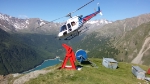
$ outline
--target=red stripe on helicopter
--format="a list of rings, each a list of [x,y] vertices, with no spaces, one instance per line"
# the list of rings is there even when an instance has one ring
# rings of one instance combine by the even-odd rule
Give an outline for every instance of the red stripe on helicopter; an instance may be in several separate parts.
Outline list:
[[[94,13],[86,16],[83,18],[83,23],[84,23],[89,20],[93,17],[97,15],[100,11],[98,11]]]

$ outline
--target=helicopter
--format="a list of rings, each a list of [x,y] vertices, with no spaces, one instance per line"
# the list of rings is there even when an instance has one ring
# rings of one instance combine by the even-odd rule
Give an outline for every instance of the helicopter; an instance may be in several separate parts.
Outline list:
[[[78,36],[84,29],[84,33],[88,28],[87,27],[83,29],[81,29],[86,22],[95,16],[96,16],[99,12],[101,16],[102,14],[102,13],[100,9],[99,2],[98,5],[98,10],[97,11],[93,13],[83,17],[82,15],[78,16],[74,16],[72,17],[70,12],[67,16],[71,17],[66,21],[66,22],[60,29],[60,31],[58,35],[59,40],[61,38],[66,38],[63,40],[69,40],[75,37],[76,36]],[[92,2],[93,1],[95,0],[93,0],[83,6],[82,7],[82,8],[86,5]],[[77,10],[81,9],[81,7],[78,9]]]
[[[83,17],[82,15],[78,16],[73,16],[72,18],[72,15],[70,15],[84,7],[90,3],[94,1],[95,0],[91,0],[91,1],[82,6],[76,10],[70,13],[69,13],[66,15],[60,18],[53,20],[52,22],[62,18],[65,17],[70,17],[65,23],[65,24],[61,26],[60,31],[58,34],[58,36],[56,38],[60,39],[59,40],[63,39],[66,40],[70,40],[75,37],[80,35],[88,30],[88,27],[86,27],[82,29],[83,25],[92,18],[98,14],[102,15],[102,13],[100,9],[99,3],[97,3],[98,7],[98,10],[93,13]]]

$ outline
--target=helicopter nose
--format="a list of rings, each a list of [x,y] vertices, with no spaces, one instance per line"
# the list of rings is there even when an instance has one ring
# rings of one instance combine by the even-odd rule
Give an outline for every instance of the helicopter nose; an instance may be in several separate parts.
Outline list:
[[[59,32],[58,37],[62,37],[62,33],[60,33]]]

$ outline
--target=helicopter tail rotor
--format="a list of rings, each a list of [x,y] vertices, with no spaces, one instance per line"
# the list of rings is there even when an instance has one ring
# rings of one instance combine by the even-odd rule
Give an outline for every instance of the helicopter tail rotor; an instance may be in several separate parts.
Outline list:
[[[99,12],[100,10],[99,14],[102,16],[103,15],[100,9],[100,7],[99,3],[97,3],[98,9]]]

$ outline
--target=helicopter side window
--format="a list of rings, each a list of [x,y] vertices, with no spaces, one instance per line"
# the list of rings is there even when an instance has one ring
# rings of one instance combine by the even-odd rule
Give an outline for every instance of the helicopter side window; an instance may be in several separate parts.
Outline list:
[[[72,23],[71,21],[71,25],[74,26],[75,24],[74,20]]]
[[[71,27],[72,26],[68,23],[67,25],[70,32],[72,30]]]
[[[67,30],[66,25],[63,25],[61,28],[60,32],[65,31],[63,30]]]

